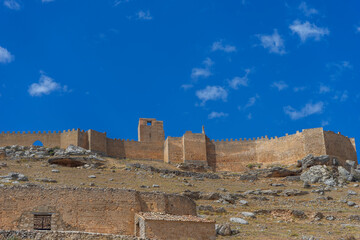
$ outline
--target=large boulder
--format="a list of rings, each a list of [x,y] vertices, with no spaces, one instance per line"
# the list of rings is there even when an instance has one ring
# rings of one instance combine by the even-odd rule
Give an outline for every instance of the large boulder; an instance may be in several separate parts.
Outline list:
[[[344,167],[340,166],[338,168],[339,178],[345,181],[352,181],[353,177],[350,173],[351,172],[347,171]]]
[[[306,171],[301,174],[300,179],[305,182],[306,181],[312,183],[322,182],[323,183],[327,180],[332,179],[334,178],[332,172],[325,166],[321,165],[318,165],[310,167],[310,169]]]
[[[339,164],[337,159],[335,158],[330,158],[330,156],[326,155],[316,156],[312,156],[314,155],[310,154],[298,161],[298,165],[296,166],[303,168],[301,169],[305,170],[310,167],[317,165],[331,165],[338,166]]]
[[[353,181],[360,181],[360,170],[358,169],[351,168],[350,173]]]
[[[65,153],[65,154],[72,155],[83,155],[87,154],[91,152],[90,150],[87,150],[81,147],[72,145],[70,145],[66,148]]]
[[[295,176],[300,174],[300,171],[293,171],[285,168],[279,167],[273,167],[269,169],[267,169],[267,173],[264,174],[264,177],[280,177]]]

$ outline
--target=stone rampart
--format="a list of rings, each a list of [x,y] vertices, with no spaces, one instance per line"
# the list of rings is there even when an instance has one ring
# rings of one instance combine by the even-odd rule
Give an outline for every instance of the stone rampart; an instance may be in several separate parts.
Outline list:
[[[0,134],[0,146],[17,145],[31,146],[37,139],[48,147],[58,147],[65,148],[71,144],[102,153],[112,157],[149,160],[162,160],[168,163],[189,163],[209,166],[218,171],[243,171],[248,164],[291,164],[309,154],[318,155],[330,155],[338,157],[340,161],[351,160],[357,160],[355,140],[330,131],[325,131],[321,128],[305,129],[303,131],[281,137],[266,137],[247,139],[241,139],[211,140],[203,133],[186,132],[182,137],[168,137],[165,141],[163,126],[163,122],[152,119],[140,118],[138,128],[139,141],[107,138],[106,134],[92,130],[85,131],[76,129],[61,132],[7,133]]]

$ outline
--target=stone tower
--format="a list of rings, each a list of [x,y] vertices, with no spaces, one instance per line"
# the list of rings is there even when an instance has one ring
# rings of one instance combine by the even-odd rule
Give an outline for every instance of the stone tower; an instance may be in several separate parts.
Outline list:
[[[141,118],[139,119],[138,132],[138,141],[141,142],[159,142],[163,143],[165,140],[165,136],[163,126],[163,121],[157,121],[156,119],[150,118]]]

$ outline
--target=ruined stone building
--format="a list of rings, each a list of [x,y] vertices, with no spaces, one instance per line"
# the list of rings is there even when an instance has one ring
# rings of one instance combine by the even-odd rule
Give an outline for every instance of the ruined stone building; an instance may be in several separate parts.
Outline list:
[[[131,235],[148,239],[204,239],[215,239],[215,222],[197,217],[196,206],[195,202],[189,198],[180,195],[155,192],[139,192],[134,190],[118,189],[55,187],[34,186],[6,186],[0,188],[0,230],[29,230],[76,231],[98,233],[107,233],[121,235]]]
[[[291,164],[309,154],[336,156],[342,162],[346,160],[357,160],[355,138],[349,138],[338,133],[323,130],[323,128],[306,129],[291,135],[280,137],[268,138],[267,136],[255,139],[235,139],[216,141],[208,138],[205,133],[193,133],[189,130],[181,137],[165,137],[163,122],[150,118],[140,118],[138,126],[138,141],[108,138],[106,134],[92,130],[85,131],[77,129],[60,132],[0,133],[0,146],[17,145],[31,146],[36,140],[41,141],[45,146],[66,148],[70,144],[118,158],[141,159],[151,159],[160,160],[169,163],[190,163],[207,165],[218,171],[239,171],[244,170],[246,165],[255,163],[270,164]]]

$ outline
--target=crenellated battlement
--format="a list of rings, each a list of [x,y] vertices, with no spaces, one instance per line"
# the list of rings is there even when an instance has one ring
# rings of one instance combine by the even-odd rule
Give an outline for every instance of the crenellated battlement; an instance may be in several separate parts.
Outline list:
[[[203,128],[202,133],[195,133],[187,130],[182,137],[164,137],[163,121],[158,121],[153,118],[140,118],[138,126],[138,140],[118,138],[108,138],[106,132],[99,132],[91,129],[86,131],[76,128],[61,131],[5,132],[0,132],[0,146],[17,145],[31,146],[35,141],[41,141],[46,147],[58,147],[65,148],[71,144],[77,146],[114,157],[136,159],[153,159],[176,163],[187,163],[209,165],[215,170],[226,171],[240,171],[245,169],[247,164],[253,163],[272,164],[276,163],[285,164],[291,164],[309,154],[322,155],[326,154],[338,157],[340,161],[351,160],[357,160],[355,139],[343,135],[339,132],[325,131],[321,128],[306,129],[282,136],[265,136],[249,138],[208,139]]]

